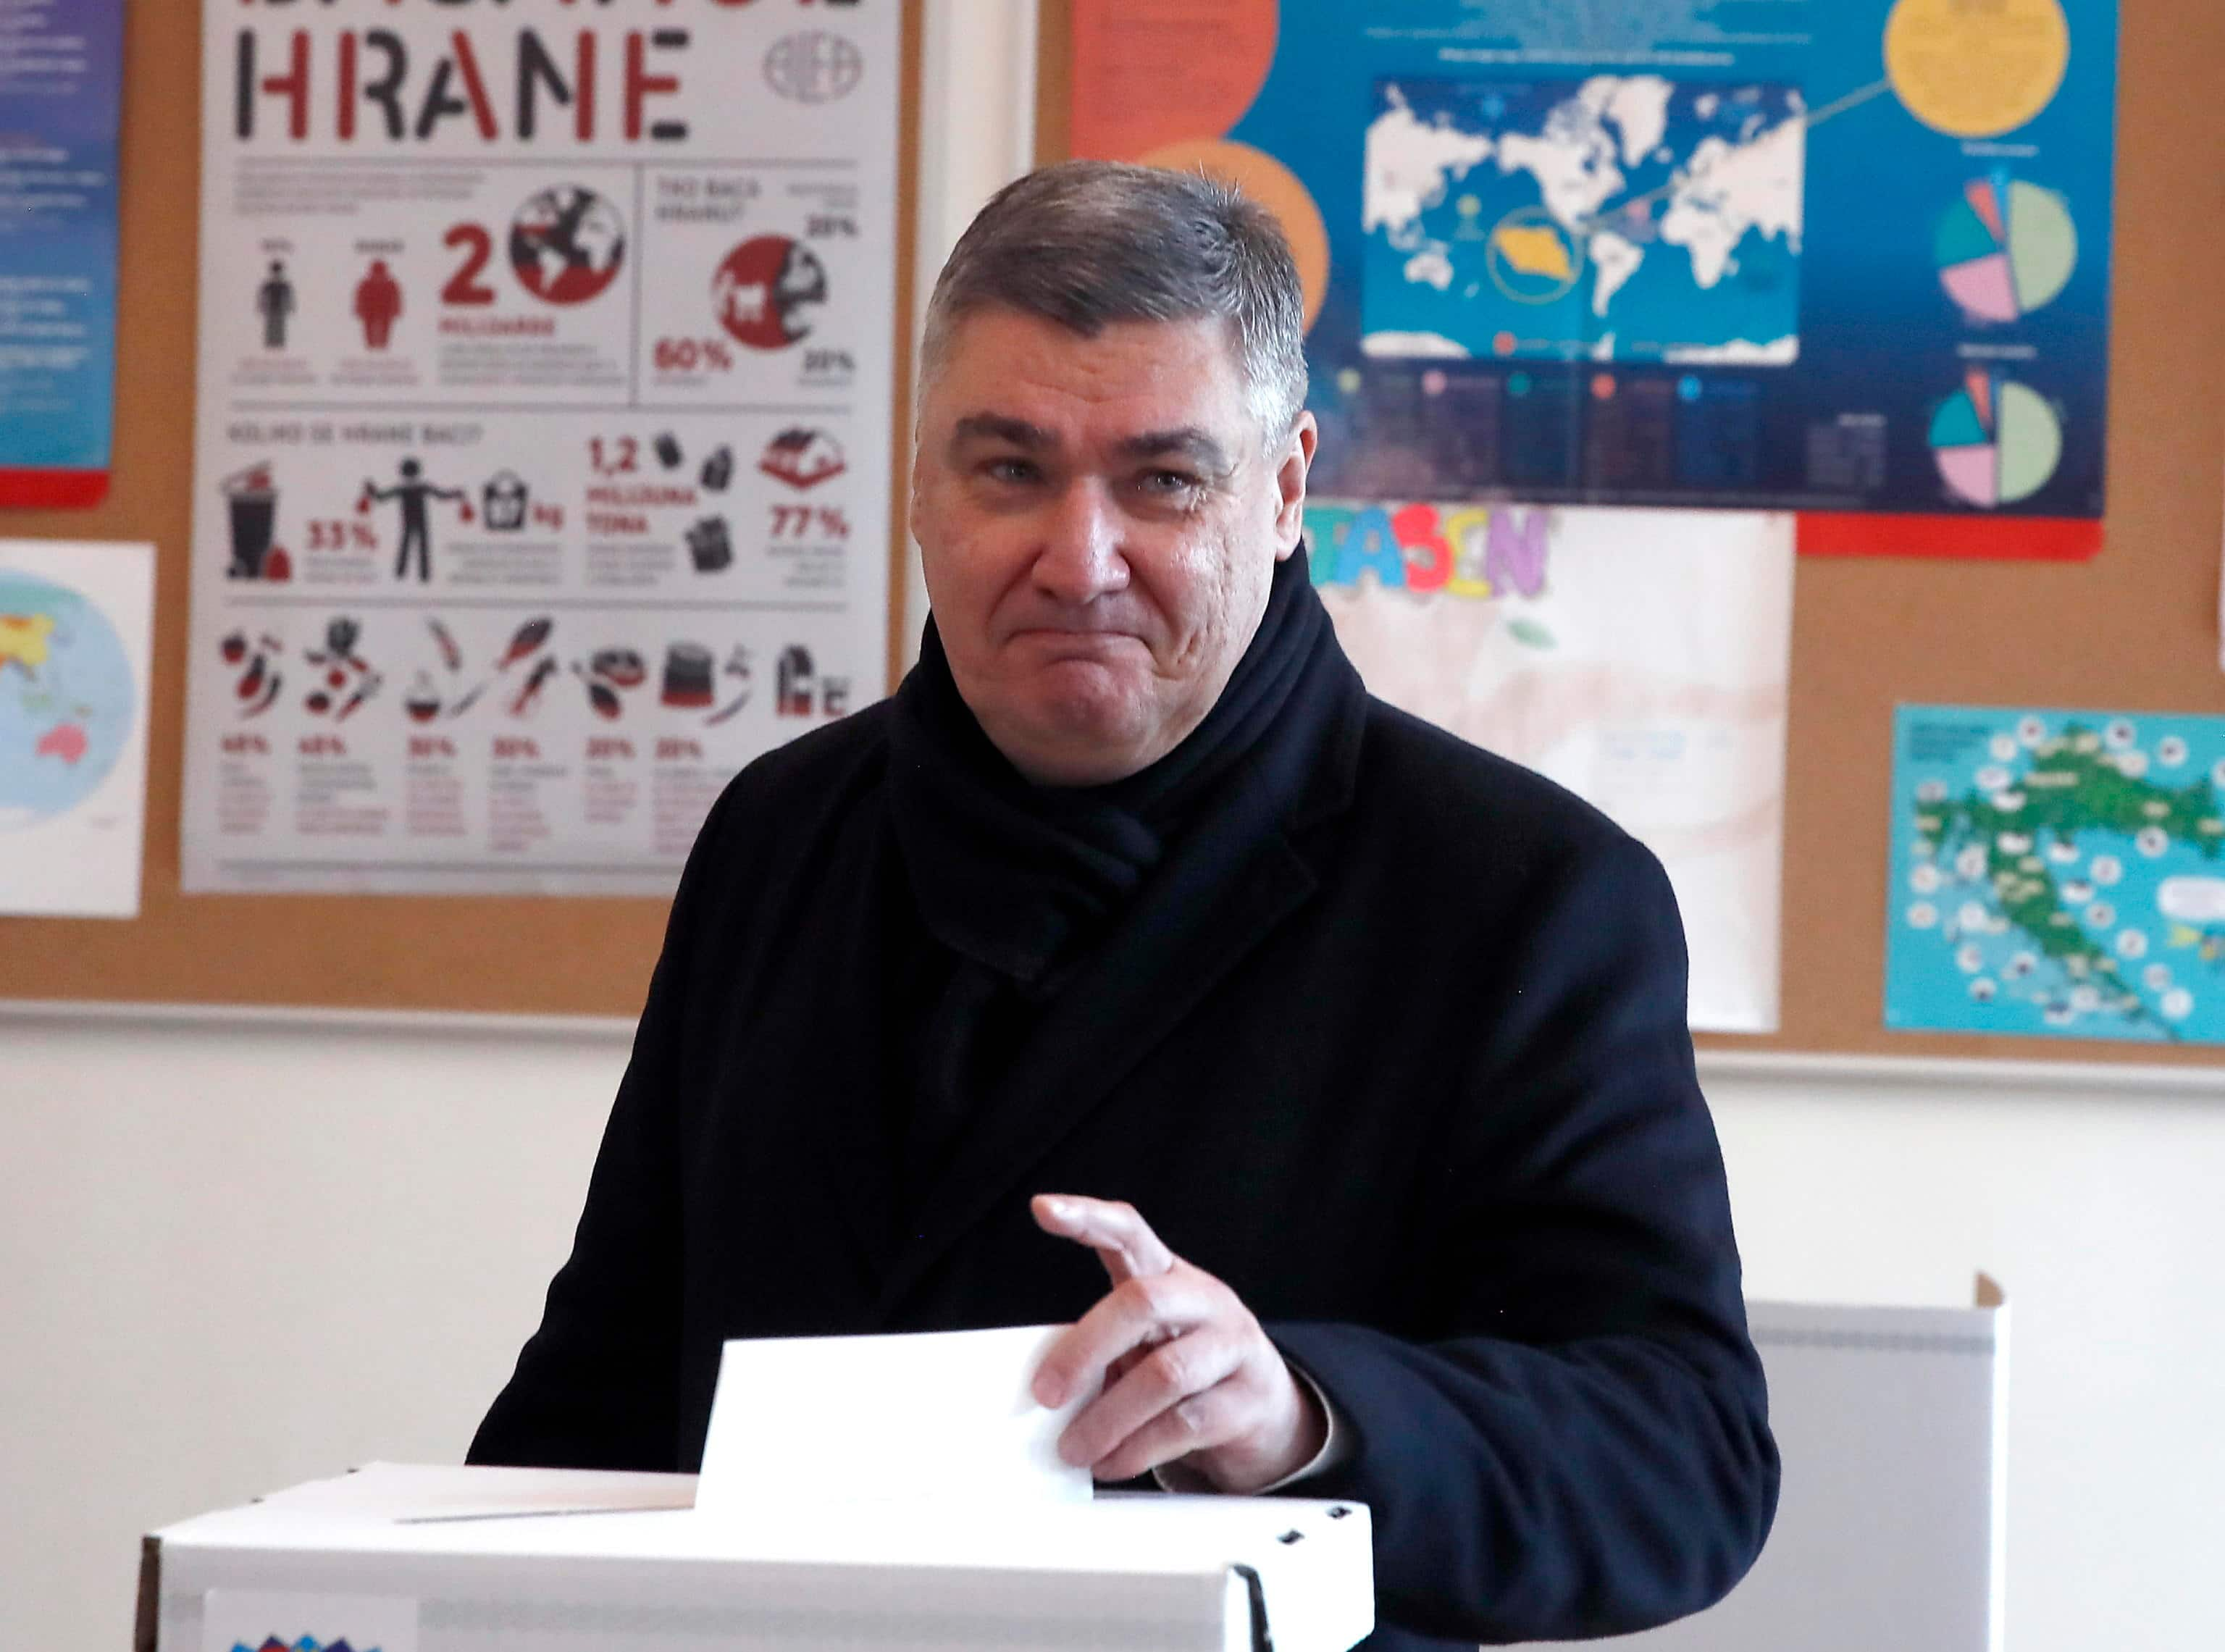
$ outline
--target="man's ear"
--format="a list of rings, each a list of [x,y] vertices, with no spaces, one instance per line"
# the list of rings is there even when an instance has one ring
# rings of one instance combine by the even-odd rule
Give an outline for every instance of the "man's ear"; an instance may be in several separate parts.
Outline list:
[[[916,544],[919,541],[920,520],[922,509],[922,477],[923,449],[916,434],[909,471],[905,516],[905,529]]]
[[[1279,504],[1276,522],[1277,560],[1285,560],[1295,551],[1302,537],[1308,478],[1318,441],[1318,427],[1314,415],[1303,409],[1284,448],[1276,475]]]

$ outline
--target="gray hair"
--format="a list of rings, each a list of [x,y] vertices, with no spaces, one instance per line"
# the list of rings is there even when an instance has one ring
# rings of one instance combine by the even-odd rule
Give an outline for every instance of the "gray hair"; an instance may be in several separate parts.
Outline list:
[[[922,383],[929,382],[944,366],[960,322],[974,311],[999,307],[1049,320],[1087,339],[1117,322],[1219,320],[1227,324],[1249,403],[1271,447],[1288,434],[1303,406],[1308,382],[1303,348],[1303,296],[1290,246],[1272,214],[1231,186],[1206,175],[1109,161],[1073,161],[1039,168],[999,190],[973,219],[945,263],[929,304],[922,349]]]

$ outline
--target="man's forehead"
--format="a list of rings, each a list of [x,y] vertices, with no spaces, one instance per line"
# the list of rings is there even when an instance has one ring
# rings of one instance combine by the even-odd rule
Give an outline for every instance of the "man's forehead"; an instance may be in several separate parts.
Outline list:
[[[1016,310],[992,309],[967,317],[956,330],[931,392],[953,440],[998,439],[1037,447],[1075,440],[1152,452],[1204,446],[1233,448],[1250,425],[1250,408],[1225,326],[1215,320],[1118,322],[1087,336]]]

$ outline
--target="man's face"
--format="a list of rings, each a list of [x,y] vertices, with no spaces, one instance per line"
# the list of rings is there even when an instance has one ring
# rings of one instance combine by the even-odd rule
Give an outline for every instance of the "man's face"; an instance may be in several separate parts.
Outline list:
[[[1274,448],[1265,448],[1222,322],[1114,324],[1088,339],[1024,313],[989,308],[961,320],[922,403],[913,477],[912,523],[939,631],[958,687],[991,739],[1029,779],[1051,785],[1105,784],[1146,768],[1194,730],[1220,697],[1263,616],[1273,566],[1297,545],[1315,427],[1309,414]]]

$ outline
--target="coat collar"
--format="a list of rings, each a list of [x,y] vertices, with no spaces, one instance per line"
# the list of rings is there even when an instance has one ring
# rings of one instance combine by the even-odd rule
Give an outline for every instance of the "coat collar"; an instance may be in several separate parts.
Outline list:
[[[1334,835],[1317,828],[1348,810],[1353,795],[1368,702],[1340,653],[1334,661],[1347,682],[1295,804],[1282,821],[1265,823],[1250,844],[1233,844],[1208,819],[1177,845],[1119,924],[1120,944],[1102,946],[1082,962],[989,1096],[951,1163],[928,1194],[912,1238],[897,1251],[882,1281],[878,1317],[888,1318],[968,1231],[1005,1200],[1043,1190],[1025,1185],[1043,1158],[1109,1099],[1118,1086],[1319,888]],[[886,1216],[853,1208],[853,1218],[887,1230]]]

